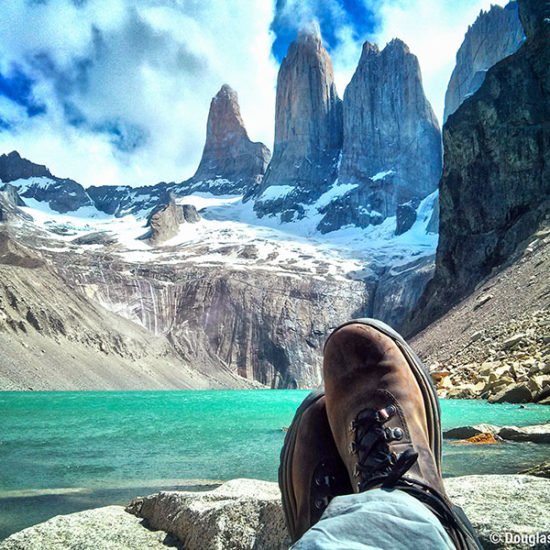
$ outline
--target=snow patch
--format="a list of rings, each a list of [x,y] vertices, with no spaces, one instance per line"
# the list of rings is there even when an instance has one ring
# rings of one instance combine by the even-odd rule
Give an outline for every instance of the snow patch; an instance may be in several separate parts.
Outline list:
[[[357,184],[340,184],[337,179],[336,181],[329,190],[328,190],[316,201],[315,206],[318,209],[328,206],[331,202],[340,197],[355,189],[360,186]]]
[[[262,194],[259,199],[264,202],[271,201],[286,197],[286,196],[296,188],[294,186],[286,185],[277,185],[268,187]]]
[[[389,171],[385,171],[379,172],[370,178],[371,180],[376,182],[385,178],[390,175],[393,175],[395,172],[392,170],[387,170]]]

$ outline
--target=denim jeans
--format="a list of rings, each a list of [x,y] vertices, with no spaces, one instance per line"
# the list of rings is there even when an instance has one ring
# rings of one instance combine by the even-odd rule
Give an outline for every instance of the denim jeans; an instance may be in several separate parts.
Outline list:
[[[306,532],[303,537],[292,546],[292,550],[398,550],[402,549],[421,550],[454,550],[454,546],[438,519],[424,504],[401,490],[374,489],[363,493],[335,497],[325,511],[319,522]]]

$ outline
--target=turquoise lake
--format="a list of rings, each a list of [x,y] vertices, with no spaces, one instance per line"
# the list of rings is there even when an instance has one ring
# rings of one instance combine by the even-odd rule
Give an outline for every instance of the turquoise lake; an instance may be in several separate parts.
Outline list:
[[[149,494],[162,489],[188,488],[199,490],[206,488],[208,483],[242,477],[276,480],[279,454],[284,438],[283,427],[290,424],[295,410],[308,392],[304,391],[264,391],[77,392],[0,392],[0,541],[13,532],[56,515],[111,504],[124,504],[135,496]],[[446,476],[473,474],[513,473],[549,458],[550,446],[544,445],[507,443],[493,446],[457,446],[444,444],[444,471]],[[442,404],[443,428],[478,423],[526,425],[550,421],[550,406],[490,405],[483,401],[443,400]]]

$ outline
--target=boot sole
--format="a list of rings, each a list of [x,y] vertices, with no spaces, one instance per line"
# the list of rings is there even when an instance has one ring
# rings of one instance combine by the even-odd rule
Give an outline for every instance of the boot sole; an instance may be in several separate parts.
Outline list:
[[[286,525],[288,532],[293,540],[295,531],[295,524],[294,519],[297,515],[296,502],[292,487],[292,478],[291,459],[294,452],[297,436],[298,427],[302,416],[308,408],[325,395],[323,390],[316,390],[309,394],[296,411],[294,418],[286,434],[280,456],[280,464],[278,472],[278,481],[281,492]]]
[[[353,324],[361,324],[375,329],[391,338],[399,348],[405,357],[411,369],[420,388],[426,407],[430,445],[434,456],[439,474],[442,475],[441,464],[442,443],[441,420],[440,406],[437,393],[428,370],[417,355],[398,332],[386,324],[378,320],[369,318],[362,318],[346,322],[336,328],[327,339],[324,346],[335,332],[344,327]]]

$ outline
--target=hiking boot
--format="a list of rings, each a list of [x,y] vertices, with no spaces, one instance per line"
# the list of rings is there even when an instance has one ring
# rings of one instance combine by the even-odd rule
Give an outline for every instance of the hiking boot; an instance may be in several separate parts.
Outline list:
[[[279,472],[279,484],[281,491],[286,525],[292,542],[296,542],[311,527],[318,522],[322,514],[334,496],[353,493],[352,489],[343,463],[336,448],[328,422],[326,413],[324,392],[318,391],[310,394],[299,407],[287,433],[281,453]]]
[[[480,548],[473,530],[461,509],[452,505],[446,495],[441,474],[441,431],[439,402],[428,372],[420,360],[400,335],[381,322],[370,319],[360,319],[341,326],[332,333],[325,344],[324,359],[324,373],[327,414],[336,445],[345,465],[354,491],[360,492],[379,487],[401,489],[422,501],[439,519],[458,548]]]

